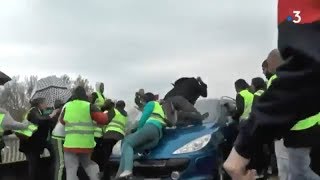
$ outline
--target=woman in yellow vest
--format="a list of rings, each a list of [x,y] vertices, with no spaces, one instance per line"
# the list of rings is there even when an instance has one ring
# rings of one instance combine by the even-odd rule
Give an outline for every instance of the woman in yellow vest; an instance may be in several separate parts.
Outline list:
[[[237,109],[234,115],[233,114],[233,119],[239,121],[237,120],[241,121],[245,120],[249,117],[249,113],[250,114],[254,96],[249,90],[249,86],[247,82],[243,79],[238,79],[235,83],[235,88],[237,93],[236,100],[236,105]]]
[[[39,173],[40,167],[39,169],[40,161],[40,156],[43,152],[47,144],[47,140],[49,132],[49,121],[56,115],[56,111],[53,111],[53,113],[49,115],[44,115],[43,116],[42,111],[47,108],[46,98],[37,98],[30,103],[32,107],[27,114],[27,120],[32,123],[38,126],[38,129],[30,138],[26,139],[20,139],[20,146],[19,150],[24,153],[28,162],[29,175],[29,179],[36,180],[37,180],[40,172]]]
[[[64,157],[67,177],[67,180],[78,180],[77,173],[78,168],[81,163],[83,168],[91,180],[98,180],[99,168],[97,164],[90,159],[90,155],[93,151],[96,144],[94,138],[94,125],[93,121],[97,122],[97,124],[104,125],[107,123],[107,118],[106,114],[102,113],[95,105],[90,104],[84,88],[79,85],[74,91],[73,100],[67,103],[64,108],[61,115],[59,120],[65,127],[64,153]]]
[[[144,150],[148,150],[153,148],[157,146],[162,136],[162,130],[166,125],[164,121],[165,116],[162,108],[159,102],[154,101],[155,97],[153,93],[146,93],[143,98],[145,106],[144,105],[143,113],[140,119],[137,131],[131,134],[124,138],[122,146],[122,155],[117,175],[120,178],[126,178],[132,176],[133,164],[134,153],[139,152],[143,152]]]

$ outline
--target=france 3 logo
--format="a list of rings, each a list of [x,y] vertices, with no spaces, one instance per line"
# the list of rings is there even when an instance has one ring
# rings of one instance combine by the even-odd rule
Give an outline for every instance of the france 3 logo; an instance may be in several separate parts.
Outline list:
[[[300,23],[302,19],[301,16],[301,11],[295,10],[292,12],[294,14],[292,15],[287,16],[287,21],[295,23]]]

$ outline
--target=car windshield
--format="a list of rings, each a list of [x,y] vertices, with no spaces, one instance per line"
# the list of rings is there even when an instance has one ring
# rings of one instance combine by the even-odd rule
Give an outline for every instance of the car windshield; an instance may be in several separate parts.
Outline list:
[[[195,106],[200,113],[202,114],[207,112],[209,113],[209,117],[205,120],[203,121],[204,123],[213,122],[218,122],[221,118],[225,116],[225,114],[224,110],[221,105],[221,100],[217,99],[202,99],[196,102]]]

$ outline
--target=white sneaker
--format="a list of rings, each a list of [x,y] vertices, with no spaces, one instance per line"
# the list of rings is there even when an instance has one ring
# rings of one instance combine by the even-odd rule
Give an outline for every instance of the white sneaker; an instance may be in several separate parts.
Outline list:
[[[132,175],[132,171],[126,170],[120,174],[119,177],[120,178],[122,178],[127,177]]]

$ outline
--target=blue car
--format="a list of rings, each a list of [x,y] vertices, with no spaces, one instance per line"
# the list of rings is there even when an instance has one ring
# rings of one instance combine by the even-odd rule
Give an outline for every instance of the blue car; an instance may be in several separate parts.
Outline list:
[[[222,98],[220,99],[215,99],[201,100],[196,104],[196,108],[202,113],[209,112],[210,114],[209,118],[200,125],[191,125],[183,127],[167,128],[164,131],[164,136],[156,148],[150,150],[137,155],[134,164],[134,176],[144,179],[169,179],[176,180],[180,179],[197,180],[220,179],[227,179],[226,175],[222,169],[222,163],[232,148],[232,144],[237,133],[235,127],[229,124],[228,111],[226,107],[234,107],[235,105],[234,101],[227,98]],[[120,153],[120,142],[115,147],[110,162],[114,173],[114,175],[118,167],[121,154]]]

